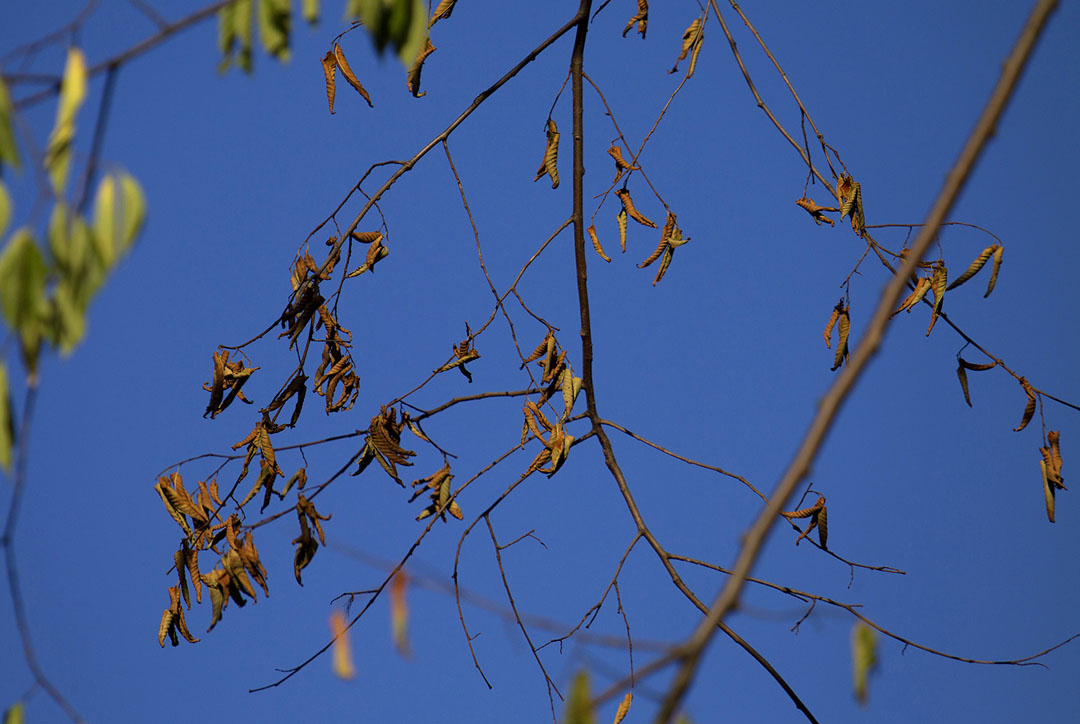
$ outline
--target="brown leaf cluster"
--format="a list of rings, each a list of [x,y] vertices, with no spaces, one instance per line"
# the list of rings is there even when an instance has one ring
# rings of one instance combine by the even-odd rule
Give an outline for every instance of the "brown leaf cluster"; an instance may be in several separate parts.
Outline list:
[[[691,237],[683,237],[681,229],[677,226],[675,214],[669,211],[659,244],[651,255],[638,265],[638,268],[644,268],[650,265],[657,259],[662,257],[660,266],[656,276],[653,281],[653,287],[661,280],[670,265],[675,249],[689,241]]]
[[[1047,435],[1048,445],[1040,448],[1041,459],[1040,464],[1048,519],[1051,523],[1055,522],[1055,508],[1056,490],[1061,489],[1067,489],[1061,474],[1062,460],[1060,449],[1060,431],[1050,431]]]
[[[641,36],[643,40],[646,35],[649,9],[648,4],[648,0],[637,0],[637,12],[631,17],[623,31],[622,36],[625,38],[629,31],[637,24],[637,31]]]
[[[292,544],[297,546],[294,556],[294,574],[298,584],[302,585],[301,571],[311,562],[320,544],[325,545],[325,536],[320,522],[331,518],[331,514],[323,515],[318,512],[313,503],[302,494],[298,494],[296,508],[301,531],[299,536],[293,540]],[[311,530],[313,526],[319,541],[313,536]]]
[[[818,531],[819,541],[822,548],[827,548],[827,509],[825,505],[826,499],[823,495],[819,497],[815,504],[809,508],[802,509],[791,512],[781,512],[781,515],[790,520],[805,518],[810,518],[808,527],[802,531],[796,540],[796,545],[816,527]]]
[[[372,461],[376,460],[388,475],[401,486],[406,487],[397,472],[397,465],[410,466],[414,464],[407,459],[416,455],[413,451],[404,449],[401,445],[401,432],[404,426],[404,421],[400,423],[396,420],[396,410],[383,406],[379,414],[371,419],[364,445],[357,460],[358,468],[351,475],[355,476],[363,472]]]
[[[242,393],[241,388],[259,367],[245,367],[244,363],[240,358],[229,362],[230,351],[219,348],[213,355],[214,369],[212,381],[203,385],[203,389],[211,393],[203,418],[208,415],[213,419],[232,404],[234,400],[238,398],[248,404],[252,404]]]
[[[451,492],[450,483],[453,477],[448,461],[442,468],[427,477],[412,481],[411,486],[417,488],[410,499],[410,503],[421,495],[428,491],[431,502],[417,517],[418,521],[438,513],[445,523],[447,512],[459,520],[463,519],[463,513],[457,503],[451,499]]]

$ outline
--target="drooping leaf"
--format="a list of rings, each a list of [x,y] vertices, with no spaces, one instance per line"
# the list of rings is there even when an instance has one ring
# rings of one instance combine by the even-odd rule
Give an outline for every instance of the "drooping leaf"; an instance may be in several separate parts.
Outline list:
[[[601,258],[607,262],[612,262],[611,258],[604,252],[596,231],[595,224],[594,224],[587,228],[587,232],[589,235],[594,249]]]
[[[614,719],[613,724],[620,724],[628,712],[630,708],[633,697],[633,691],[628,691],[624,697],[618,708]]]
[[[871,628],[859,620],[854,626],[852,632],[852,657],[854,693],[860,705],[865,705],[868,700],[868,687],[869,675],[877,666],[877,633]]]
[[[984,294],[984,298],[988,297],[995,287],[1003,256],[1003,247],[999,246],[994,252],[993,257],[993,266],[986,293]]]
[[[643,39],[645,38],[647,29],[649,7],[648,6],[648,0],[637,0],[637,12],[631,17],[623,31],[622,36],[625,38],[636,22],[638,26],[637,30]]]
[[[929,336],[933,329],[943,304],[943,299],[946,291],[947,277],[947,269],[944,262],[939,262],[935,265],[931,284],[935,298],[933,306],[931,320],[926,335]]]
[[[349,0],[346,9],[346,16],[361,20],[371,35],[377,50],[381,55],[388,47],[395,51],[401,63],[407,67],[413,63],[424,47],[428,29],[427,4],[422,0]]]
[[[302,5],[302,15],[304,20],[310,24],[313,25],[317,24],[319,17],[319,0],[303,0]]]
[[[678,68],[678,63],[685,59],[690,51],[699,47],[703,39],[703,33],[701,28],[702,22],[700,18],[695,18],[684,32],[682,39],[681,52],[675,63],[674,67],[668,71],[669,74],[677,72]],[[687,75],[688,79],[692,74],[692,68]]]
[[[621,147],[613,143],[608,152],[614,160],[616,168],[616,175],[612,182],[613,184],[618,182],[621,178],[624,171],[636,170],[640,170],[640,166],[632,165],[623,158]]]
[[[617,213],[617,221],[619,230],[621,251],[624,253],[626,252],[627,233],[627,220],[628,216],[624,207]]]
[[[344,53],[339,44],[335,44],[333,51],[333,56],[337,66],[346,80],[364,99],[371,108],[373,104],[368,93],[359,81],[349,65],[347,61]],[[327,88],[328,98],[332,99],[332,75],[326,69],[326,60],[323,60],[324,69],[327,73]]]
[[[1036,407],[1036,395],[1032,387],[1024,377],[1020,377],[1020,383],[1027,398],[1026,404],[1020,424],[1013,430],[1018,432],[1023,430],[1029,423],[1033,417]]]
[[[458,0],[442,0],[432,13],[428,26],[429,30],[439,19],[449,19]]]
[[[253,0],[238,0],[225,6],[219,12],[219,27],[218,42],[223,58],[218,67],[218,73],[224,73],[234,63],[246,72],[250,73],[252,69],[252,48]],[[236,58],[232,56],[236,49]]]
[[[15,703],[4,712],[3,724],[25,724],[24,713],[24,703],[20,700]]]
[[[0,180],[0,239],[2,239],[10,222],[12,214],[12,203],[11,198],[4,183]]]
[[[14,137],[12,123],[13,108],[7,88],[2,78],[0,78],[0,171],[2,171],[5,163],[10,165],[17,169],[20,168],[20,162]]]
[[[588,674],[584,671],[580,671],[575,675],[567,701],[564,720],[565,724],[596,724],[595,713],[591,705]]]
[[[291,23],[291,0],[259,0],[258,17],[261,42],[266,53],[284,63],[290,59],[290,51],[289,47]]]
[[[87,73],[85,57],[81,50],[73,47],[69,49],[61,86],[56,121],[46,147],[44,163],[48,171],[53,190],[57,197],[64,196],[72,158],[76,116],[85,99],[87,91]]]
[[[350,680],[355,677],[355,667],[352,656],[347,623],[345,616],[340,610],[336,609],[331,612],[330,621],[331,633],[333,637],[332,668],[335,675],[344,680]]]
[[[994,253],[999,246],[995,244],[983,250],[979,255],[960,276],[950,283],[947,289],[950,290],[959,286],[974,276],[984,266],[986,262]]]
[[[1055,523],[1055,497],[1056,493],[1048,478],[1047,466],[1045,460],[1040,460],[1041,475],[1044,488],[1045,505],[1048,518],[1051,523]]]
[[[622,203],[624,212],[631,218],[643,225],[653,228],[657,228],[657,225],[638,211],[635,207],[632,199],[628,190],[624,188],[616,190],[616,193]]]
[[[552,189],[558,188],[559,182],[558,170],[557,166],[560,134],[553,119],[548,118],[545,126],[546,140],[543,160],[534,178],[534,182],[547,175],[552,179]]]
[[[922,277],[916,282],[914,290],[906,297],[897,309],[893,313],[894,316],[903,311],[909,311],[912,307],[923,299],[931,287],[931,280],[926,277]]]
[[[390,584],[390,601],[392,638],[396,649],[403,658],[408,658],[411,654],[408,642],[408,607],[405,594],[408,581],[408,577],[403,568],[396,573]]]
[[[27,227],[15,232],[0,253],[0,309],[9,328],[19,335],[24,361],[32,374],[36,369],[36,363],[41,340],[44,334],[44,325],[48,310],[46,291],[47,268],[41,252]]]
[[[969,407],[972,407],[972,403],[970,397],[968,380],[965,368],[961,365],[958,365],[956,373],[960,382],[965,400]]]
[[[12,414],[11,395],[6,366],[0,359],[0,468],[7,474],[11,473],[12,458],[15,436],[14,418]]]
[[[824,212],[837,212],[839,209],[835,207],[828,207],[820,206],[811,199],[804,196],[796,200],[796,204],[805,209],[812,217],[817,225],[825,222],[834,227],[835,223],[831,218],[824,215]]]

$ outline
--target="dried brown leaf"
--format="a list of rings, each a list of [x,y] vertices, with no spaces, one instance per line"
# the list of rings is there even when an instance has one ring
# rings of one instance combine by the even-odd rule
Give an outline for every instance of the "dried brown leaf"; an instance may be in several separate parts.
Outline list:
[[[413,96],[419,98],[427,93],[420,91],[421,74],[425,60],[436,48],[432,43],[429,36],[425,41],[424,47],[420,50],[408,72],[407,83],[408,90],[412,93]]]
[[[604,252],[596,231],[595,224],[594,224],[587,228],[587,232],[589,235],[594,249],[601,258],[607,262],[612,262],[611,258]]]
[[[374,106],[367,91],[358,80],[348,63],[344,53],[339,44],[335,44],[333,52],[338,68],[346,80],[364,99],[368,104],[370,108]]]
[[[334,51],[328,51],[322,59],[322,67],[324,72],[326,92],[328,101],[329,110],[331,114],[335,113],[334,106],[336,91],[336,74],[337,64]]]
[[[622,203],[623,209],[628,216],[643,225],[653,228],[657,228],[657,225],[638,211],[635,207],[632,199],[628,190],[624,188],[616,190],[616,193]]]
[[[1027,397],[1027,401],[1021,422],[1013,431],[1022,431],[1029,423],[1033,417],[1036,407],[1036,395],[1033,389],[1024,377],[1020,377],[1020,383]]]

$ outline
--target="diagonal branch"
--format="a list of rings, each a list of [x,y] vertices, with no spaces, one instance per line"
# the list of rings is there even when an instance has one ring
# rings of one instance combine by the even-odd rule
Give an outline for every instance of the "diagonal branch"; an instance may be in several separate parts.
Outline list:
[[[975,126],[952,169],[904,263],[885,288],[866,333],[851,357],[849,364],[824,397],[796,455],[776,487],[770,502],[761,512],[746,537],[729,579],[712,605],[709,614],[698,626],[688,640],[683,662],[668,692],[656,721],[665,724],[670,721],[690,684],[703,652],[723,618],[735,605],[742,587],[779,512],[799,483],[808,473],[812,463],[842,404],[880,345],[892,313],[908,279],[928,248],[960,193],[1010,99],[1025,66],[1051,14],[1057,7],[1057,0],[1040,0],[1029,17],[1013,49],[1004,64],[1000,78]]]

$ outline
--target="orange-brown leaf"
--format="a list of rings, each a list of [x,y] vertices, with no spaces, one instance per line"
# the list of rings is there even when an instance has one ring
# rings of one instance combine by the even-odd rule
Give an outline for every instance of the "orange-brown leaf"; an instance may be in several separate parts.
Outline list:
[[[400,655],[405,658],[409,657],[410,651],[407,635],[408,627],[408,607],[405,595],[408,577],[403,569],[397,572],[391,582],[390,591],[391,625],[393,642]]]
[[[368,103],[369,107],[373,107],[369,94],[356,77],[348,63],[344,54],[339,44],[335,44],[333,52],[337,66],[346,80],[364,99]]]
[[[1033,417],[1036,407],[1036,396],[1033,389],[1024,377],[1020,377],[1020,383],[1027,397],[1027,401],[1021,422],[1018,427],[1014,428],[1014,431],[1022,431],[1029,423]]]
[[[616,190],[616,193],[622,203],[623,209],[628,216],[643,225],[653,228],[657,228],[657,225],[638,211],[635,207],[632,199],[628,190],[624,188]]]
[[[429,37],[425,40],[425,44],[418,54],[408,72],[407,83],[408,90],[417,98],[427,94],[420,91],[421,74],[424,62],[429,55],[436,50]]]
[[[355,675],[355,668],[352,657],[347,624],[344,614],[339,610],[335,609],[330,615],[330,626],[333,638],[333,672],[340,678],[350,681]]]
[[[587,230],[595,250],[601,258],[610,263],[613,260],[604,252],[596,231],[595,224],[592,224]]]
[[[334,106],[336,91],[336,75],[337,63],[333,51],[328,51],[321,61],[324,72],[326,91],[330,113],[335,114]]]

